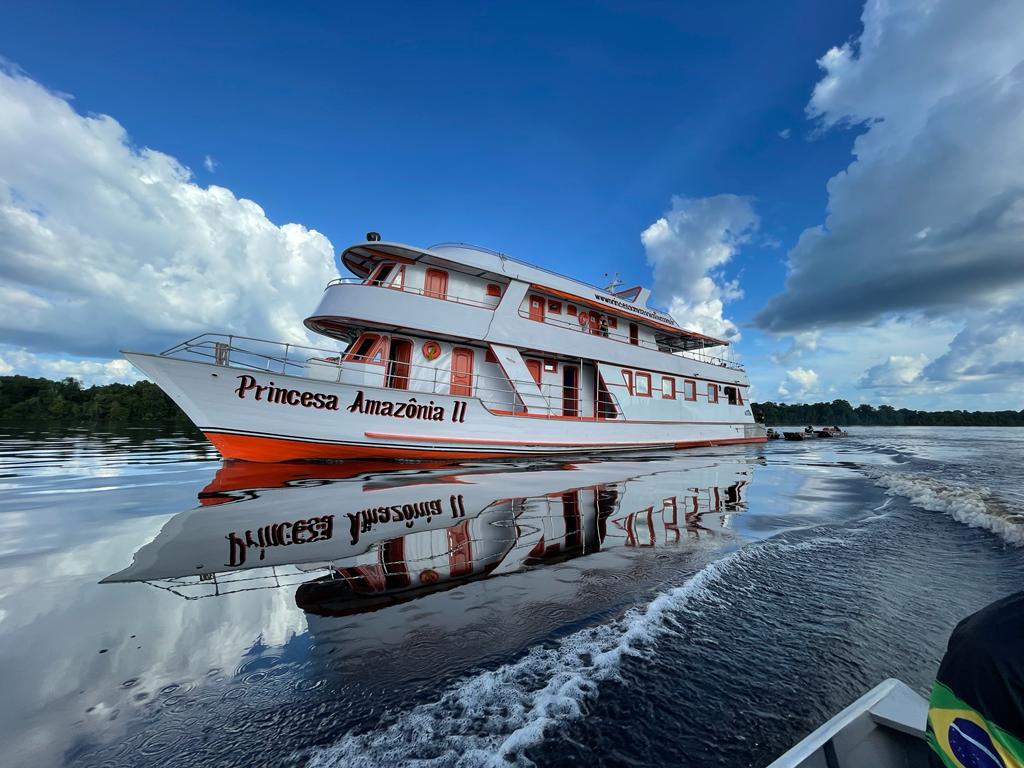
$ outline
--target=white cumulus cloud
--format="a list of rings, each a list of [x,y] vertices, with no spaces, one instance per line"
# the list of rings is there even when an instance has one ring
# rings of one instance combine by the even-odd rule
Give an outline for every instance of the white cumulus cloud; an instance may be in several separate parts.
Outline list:
[[[80,115],[66,99],[20,73],[0,69],[0,342],[9,346],[4,358],[10,366],[13,351],[113,358],[119,348],[158,350],[208,329],[300,342],[308,338],[301,322],[317,300],[320,287],[335,275],[333,249],[326,237],[299,224],[274,225],[259,206],[222,187],[196,185],[189,170],[167,154],[133,145],[122,126],[109,115]]]
[[[906,387],[918,382],[922,371],[928,362],[928,357],[924,353],[916,355],[891,355],[883,362],[868,369],[860,380],[859,386],[869,388]]]
[[[958,0],[870,0],[862,13],[863,30],[858,39],[828,51],[819,62],[824,72],[806,111],[823,129],[850,124],[863,131],[854,142],[854,162],[828,182],[828,215],[824,225],[804,231],[790,255],[786,290],[769,302],[756,318],[759,327],[778,332],[794,332],[845,324],[872,322],[888,314],[905,312],[956,313],[965,305],[976,308],[998,307],[1024,287],[1024,183],[1024,3],[1014,0],[971,3]]]
[[[738,281],[724,278],[722,270],[757,230],[760,222],[748,199],[731,193],[703,198],[673,197],[670,210],[646,229],[640,236],[654,274],[653,297],[668,306],[670,312],[683,327],[716,337],[734,341],[739,339],[738,327],[723,315],[725,302],[743,296]]]

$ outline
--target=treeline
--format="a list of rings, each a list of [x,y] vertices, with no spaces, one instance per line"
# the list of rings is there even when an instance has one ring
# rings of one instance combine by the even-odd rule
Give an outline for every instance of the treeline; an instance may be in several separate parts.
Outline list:
[[[151,382],[143,381],[131,385],[113,384],[83,388],[77,380],[70,378],[59,381],[21,376],[0,376],[0,423],[9,424],[49,422],[79,425],[161,425],[191,427],[191,422],[166,394]],[[1024,426],[1024,411],[918,411],[884,405],[877,408],[866,404],[854,407],[845,399],[811,404],[751,403],[755,418],[769,426],[837,425],[894,426]]]
[[[877,408],[863,403],[855,408],[846,400],[835,400],[829,403],[823,402],[810,404],[752,403],[754,417],[768,426],[836,425],[841,426],[861,425],[870,426],[1024,426],[1024,411],[920,411],[883,405]]]
[[[114,384],[84,388],[76,379],[68,378],[60,381],[22,376],[0,376],[0,422],[8,425],[43,422],[82,425],[152,425],[189,426],[191,422],[166,394],[151,382],[141,381],[132,385]]]

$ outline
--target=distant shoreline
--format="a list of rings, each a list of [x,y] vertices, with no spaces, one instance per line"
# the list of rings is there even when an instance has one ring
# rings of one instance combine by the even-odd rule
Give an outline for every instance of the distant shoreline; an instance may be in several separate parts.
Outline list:
[[[1018,411],[921,411],[884,405],[877,407],[865,404],[855,407],[845,400],[808,404],[752,403],[751,408],[756,419],[769,427],[790,426],[881,426],[904,427],[910,426],[931,427],[955,426],[972,427],[1024,427],[1024,410]]]
[[[75,379],[54,380],[14,375],[0,377],[0,424],[34,426],[45,425],[78,426],[169,426],[194,429],[192,422],[165,393],[148,380],[129,385],[116,383],[85,388]],[[769,427],[790,426],[923,426],[1024,427],[1024,411],[922,411],[864,404],[855,407],[845,400],[808,404],[750,403],[755,419]]]

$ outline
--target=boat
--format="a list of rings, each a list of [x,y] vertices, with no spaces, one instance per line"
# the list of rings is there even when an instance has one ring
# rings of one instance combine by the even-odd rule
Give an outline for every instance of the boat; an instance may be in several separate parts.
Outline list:
[[[926,739],[927,701],[899,680],[891,678],[882,682],[818,728],[784,754],[770,764],[767,768],[858,768],[866,766],[873,768],[927,768],[929,748]]]
[[[815,439],[819,436],[817,434],[810,426],[801,431],[794,431],[784,432],[783,435],[784,439],[791,441],[799,441]]]
[[[124,351],[124,356],[166,392],[227,459],[267,462],[301,460],[486,458],[712,446],[764,442],[767,434],[751,415],[748,378],[742,367],[720,355],[729,342],[682,328],[672,316],[648,305],[648,288],[602,289],[484,248],[455,243],[424,248],[384,241],[374,232],[344,251],[340,260],[355,276],[331,281],[304,326],[325,339],[323,347],[215,333],[202,334],[158,354]]]
[[[786,440],[797,441],[808,440],[820,438],[847,437],[849,433],[836,426],[828,427],[817,429],[811,426],[807,426],[801,431],[784,432],[783,436]]]

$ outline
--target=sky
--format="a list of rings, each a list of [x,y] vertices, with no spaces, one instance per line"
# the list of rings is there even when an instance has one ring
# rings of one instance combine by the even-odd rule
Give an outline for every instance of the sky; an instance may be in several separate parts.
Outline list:
[[[206,330],[298,341],[307,337],[301,322],[340,268],[336,254],[374,229],[388,239],[424,246],[444,241],[474,242],[599,285],[617,273],[627,285],[643,283],[682,326],[727,339],[748,369],[757,401],[801,402],[836,399],[923,409],[1021,409],[1024,393],[1024,5],[1014,0],[968,3],[950,0],[794,2],[388,3],[12,3],[0,28],[0,374],[75,376],[87,384],[138,379],[118,349],[158,351]]]

